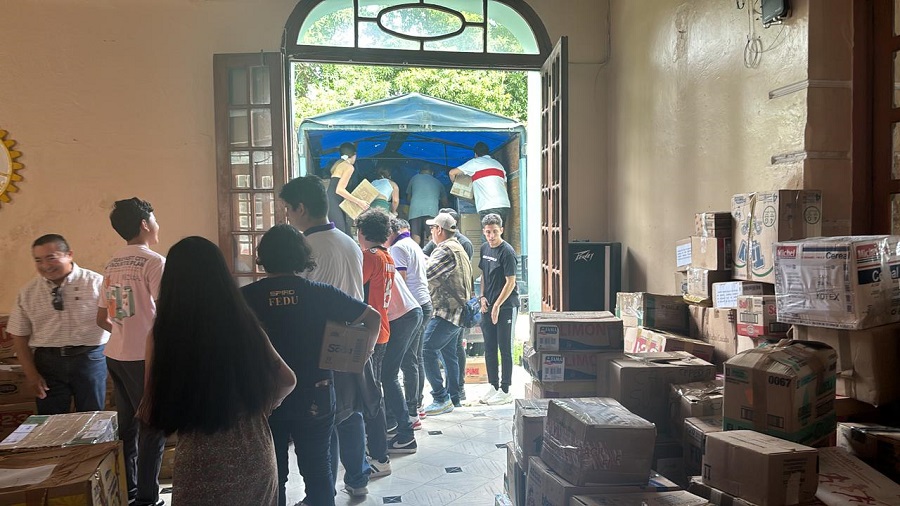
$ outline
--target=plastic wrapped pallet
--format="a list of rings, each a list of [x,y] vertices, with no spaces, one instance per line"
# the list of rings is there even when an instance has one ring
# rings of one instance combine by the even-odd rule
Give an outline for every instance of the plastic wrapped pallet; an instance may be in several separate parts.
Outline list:
[[[74,413],[51,415],[34,415],[29,417],[11,434],[0,443],[0,450],[14,450],[85,445],[91,445],[118,440],[117,412],[101,411],[90,412]]]

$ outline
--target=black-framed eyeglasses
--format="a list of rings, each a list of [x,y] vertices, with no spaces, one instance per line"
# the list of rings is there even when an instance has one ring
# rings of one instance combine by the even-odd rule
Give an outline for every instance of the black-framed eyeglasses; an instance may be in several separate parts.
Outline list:
[[[61,312],[64,308],[63,303],[63,299],[61,291],[61,287],[58,286],[53,288],[51,292],[52,298],[52,304],[54,309]]]

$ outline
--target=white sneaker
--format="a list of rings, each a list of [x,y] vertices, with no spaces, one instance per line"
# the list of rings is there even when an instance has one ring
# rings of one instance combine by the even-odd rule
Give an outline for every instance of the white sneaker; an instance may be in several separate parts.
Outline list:
[[[513,396],[509,393],[498,390],[496,394],[492,397],[487,400],[486,405],[499,405],[511,403],[513,400]]]
[[[488,401],[497,394],[500,390],[496,388],[491,385],[488,391],[483,395],[481,397],[478,402],[482,404],[488,404]]]
[[[371,457],[367,457],[371,470],[368,478],[372,479],[392,474],[391,462],[389,458],[384,462],[379,462],[378,460]]]

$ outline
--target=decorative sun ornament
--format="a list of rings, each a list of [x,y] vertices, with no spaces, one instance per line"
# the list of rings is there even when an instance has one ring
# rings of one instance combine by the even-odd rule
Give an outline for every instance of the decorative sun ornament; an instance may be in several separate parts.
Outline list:
[[[7,131],[0,129],[0,208],[3,203],[8,203],[12,200],[10,194],[17,192],[18,188],[14,183],[22,180],[23,178],[17,171],[22,170],[25,166],[16,160],[21,156],[21,152],[11,149],[15,146],[16,141],[6,139]]]

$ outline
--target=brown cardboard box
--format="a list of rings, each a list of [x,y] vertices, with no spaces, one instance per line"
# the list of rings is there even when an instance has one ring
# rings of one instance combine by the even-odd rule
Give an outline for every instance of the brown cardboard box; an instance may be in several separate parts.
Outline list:
[[[716,416],[721,417],[723,412],[724,390],[724,381],[720,379],[715,379],[710,381],[671,385],[670,398],[670,410],[672,434],[681,439],[684,426],[684,420],[693,417],[705,417]]]
[[[515,399],[514,423],[512,429],[513,443],[517,461],[522,463],[527,473],[531,457],[540,455],[548,406],[550,399]]]
[[[709,417],[694,417],[685,419],[683,433],[683,452],[685,472],[687,476],[696,476],[701,474],[702,470],[702,460],[707,433],[720,432],[723,430],[723,419],[721,415]]]
[[[615,400],[607,398],[587,398],[583,399],[555,399],[549,404],[542,449],[541,459],[552,469],[574,485],[599,484],[645,484],[649,473],[656,433],[654,425],[631,413]]]
[[[839,423],[837,433],[837,446],[862,460],[895,481],[900,483],[900,428],[882,426],[866,423]]]
[[[532,457],[528,466],[525,499],[526,506],[568,506],[570,498],[576,495],[583,495],[611,493],[630,493],[672,491],[680,489],[678,485],[660,474],[652,472],[649,481],[643,485],[599,485],[577,486],[569,482],[555,472],[538,457]]]
[[[687,285],[688,281],[687,272],[686,270],[684,271],[675,271],[674,275],[674,279],[675,293],[683,296],[683,295],[687,294]]]
[[[513,504],[517,506],[524,506],[525,498],[526,474],[522,466],[516,458],[513,441],[506,444],[507,450],[507,471],[505,479],[506,490]]]
[[[701,268],[713,271],[717,271],[726,270],[731,271],[733,264],[732,256],[733,250],[730,237],[713,237],[691,236],[691,267]]]
[[[598,381],[598,358],[604,354],[592,351],[540,352],[536,351],[526,343],[523,352],[526,369],[533,377],[545,383],[550,382],[575,381]]]
[[[738,308],[738,298],[741,296],[774,294],[774,285],[765,283],[746,281],[726,281],[713,284],[713,307],[720,308]]]
[[[709,343],[714,347],[713,362],[718,370],[722,370],[723,363],[735,355],[737,351],[736,310],[732,309],[712,308],[696,305],[690,305],[690,311],[691,337]]]
[[[900,504],[900,484],[893,482],[857,458],[851,455],[841,448],[819,448],[819,481],[816,499],[822,504],[833,506],[864,504],[870,506],[895,506]]]
[[[686,491],[649,492],[593,495],[581,495],[575,496],[569,501],[569,506],[696,506],[706,506],[711,504],[706,500]]]
[[[69,413],[53,415],[36,415],[30,416],[8,436],[0,444],[0,450],[14,450],[91,445],[118,440],[118,426],[117,413],[108,411],[89,412]]]
[[[733,218],[730,211],[723,212],[704,212],[695,214],[695,220],[694,235],[705,237],[732,237],[733,231]]]
[[[127,506],[128,497],[121,442],[110,442],[89,446],[82,446],[75,448],[57,448],[0,455],[0,469],[22,471],[22,480],[33,480],[29,484],[0,488],[0,504],[38,506],[55,505],[112,506]]]
[[[793,338],[826,343],[837,351],[837,375],[836,394],[854,398],[866,403],[878,406],[900,399],[900,381],[897,376],[900,369],[900,324],[893,324],[862,330],[853,331],[795,325],[793,329]]]
[[[739,194],[733,196],[731,209],[734,220],[733,242],[734,248],[734,278],[774,283],[774,244],[779,241],[793,240],[822,235],[821,218],[822,213],[821,190],[779,190],[775,191]]]
[[[818,452],[813,448],[749,430],[736,430],[707,434],[705,452],[703,458],[703,482],[712,487],[760,506],[793,505],[814,499],[817,487],[817,462]]]
[[[14,357],[15,355],[14,344],[11,336],[6,332],[6,328],[9,317],[9,314],[0,314],[0,359]]]
[[[725,365],[724,425],[726,430],[743,429],[755,430],[784,439],[812,446],[820,445],[832,438],[836,423],[834,407],[836,354],[832,348],[824,344],[808,341],[785,341],[781,344],[750,350],[733,357]]]
[[[790,328],[789,324],[779,322],[776,304],[776,297],[772,295],[764,295],[760,296],[738,296],[737,331],[738,335],[754,338],[773,339],[779,339],[785,337]]]
[[[21,366],[17,364],[2,364],[0,367],[0,403],[5,404],[12,404],[26,402],[34,402],[35,396],[27,391],[27,384],[25,374]]]
[[[687,237],[689,238],[682,239],[676,242],[676,246],[675,250],[676,256],[676,271],[684,272],[692,265],[692,237]]]
[[[328,321],[325,327],[319,363],[319,368],[345,372],[358,373],[363,372],[368,356],[368,352],[373,349],[377,338],[377,333],[369,339],[367,330],[360,326],[356,327],[334,322]]]
[[[661,433],[667,433],[669,429],[669,419],[668,399],[671,384],[689,383],[699,381],[709,381],[715,378],[716,371],[714,366],[684,351],[639,354],[629,354],[627,358],[613,360],[610,365],[610,396],[618,400],[625,408],[651,422],[655,423]]]
[[[720,270],[718,271],[695,267],[688,268],[688,295],[698,299],[712,299],[713,293],[712,288],[715,283],[729,281],[733,278],[731,271]]]
[[[549,399],[568,398],[591,397],[597,396],[598,390],[598,381],[584,381],[542,382],[534,378],[530,383],[526,385],[526,398],[533,399]]]
[[[640,326],[672,331],[678,333],[685,334],[689,331],[688,320],[688,305],[680,295],[659,295],[642,292],[627,293],[620,291],[617,295],[616,316],[621,318],[625,327],[635,327]]]
[[[37,413],[36,405],[34,401],[22,403],[0,405],[0,442],[4,439],[22,424],[28,417]]]
[[[673,351],[685,351],[696,357],[709,362],[713,361],[714,347],[710,344],[684,336],[642,327],[628,327],[625,331],[625,351],[629,353],[639,353]]]
[[[463,174],[458,174],[454,180],[449,194],[465,199],[470,200],[474,199],[473,183],[470,176]]]
[[[686,491],[708,500],[713,504],[717,506],[757,506],[753,504],[714,488],[704,483],[701,476],[692,476]]]
[[[486,365],[484,356],[478,356],[474,357],[466,357],[465,374],[465,384],[476,384],[487,383],[488,379],[487,376]]]
[[[531,324],[531,346],[538,351],[621,351],[623,344],[623,322],[607,311],[577,312],[530,312]]]
[[[679,484],[687,484],[687,478],[685,472],[683,454],[683,446],[681,440],[665,435],[659,435],[655,443],[652,466],[658,472],[667,478]]]

